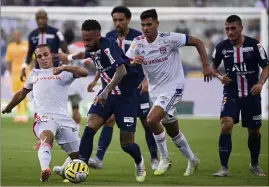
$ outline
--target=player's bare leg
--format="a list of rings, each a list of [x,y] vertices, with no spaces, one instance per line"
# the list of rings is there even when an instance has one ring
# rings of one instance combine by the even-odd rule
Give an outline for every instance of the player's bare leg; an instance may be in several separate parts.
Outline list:
[[[164,128],[163,127],[160,123],[160,121],[164,118],[165,114],[163,109],[159,106],[154,105],[151,109],[147,117],[147,123],[151,129],[152,133],[153,131],[154,136],[158,149],[160,153],[160,161],[156,171],[153,173],[156,175],[161,175],[165,173],[171,166],[171,161],[168,155],[167,145]]]
[[[54,136],[52,132],[48,130],[45,130],[41,132],[40,136],[40,140],[41,142],[40,147],[38,151],[38,156],[41,168],[41,176],[40,178],[41,182],[47,182],[51,174],[50,166],[51,156],[51,150],[53,143]]]
[[[144,181],[146,177],[146,171],[143,156],[142,158],[141,152],[139,147],[134,141],[134,132],[129,132],[121,130],[120,131],[120,138],[121,148],[122,148],[124,152],[128,153],[134,160],[135,164],[135,169],[136,181],[139,182],[144,182]]]
[[[75,124],[80,124],[81,118],[80,111],[79,113],[79,108],[73,108],[72,111],[73,115],[72,116],[73,120],[77,123]]]
[[[101,133],[99,137],[97,148],[97,152],[95,157],[91,158],[88,163],[89,167],[96,169],[102,169],[103,167],[103,159],[105,155],[106,151],[109,146],[111,142],[113,133],[113,129],[115,122],[115,117],[113,114],[105,123],[102,129]]]
[[[259,157],[261,145],[261,135],[259,129],[260,128],[251,129],[253,128],[248,128],[248,135],[249,133],[248,140],[248,145],[250,152],[251,157],[251,161],[249,167],[249,171],[253,173],[254,175],[259,176],[265,176],[264,172],[263,171],[259,166]]]
[[[221,164],[221,168],[215,173],[214,172],[213,176],[220,177],[224,177],[228,176],[228,162],[230,154],[232,150],[232,144],[231,135],[234,123],[234,122],[233,118],[229,117],[222,117],[221,120],[221,133],[219,139],[219,155]]]
[[[156,170],[158,166],[159,162],[158,157],[158,149],[156,143],[156,142],[153,135],[151,130],[147,123],[147,118],[145,117],[140,117],[140,120],[145,132],[145,137],[148,148],[150,153],[151,159],[151,164],[152,170]]]
[[[166,129],[167,134],[169,135],[182,154],[188,161],[188,165],[184,174],[183,175],[185,176],[189,176],[194,174],[200,163],[200,160],[195,156],[190,147],[183,133],[179,130],[179,126],[178,121],[176,117],[171,117],[173,118],[165,119],[168,117],[165,117],[162,123],[163,125]]]

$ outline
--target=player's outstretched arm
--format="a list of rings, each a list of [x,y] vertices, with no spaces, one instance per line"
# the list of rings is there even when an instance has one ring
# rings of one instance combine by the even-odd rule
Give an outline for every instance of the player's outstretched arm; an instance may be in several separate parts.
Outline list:
[[[97,97],[95,100],[95,103],[99,103],[104,104],[106,99],[108,95],[121,81],[127,73],[127,71],[124,64],[119,65],[116,69],[116,71],[111,81]]]
[[[188,36],[188,41],[187,46],[194,46],[196,47],[201,59],[202,65],[203,67],[204,81],[210,82],[208,81],[212,80],[213,74],[212,70],[209,65],[207,58],[207,55],[204,44],[203,45],[202,41],[194,37],[190,36]]]
[[[63,62],[69,62],[75,60],[80,60],[85,59],[85,55],[84,52],[80,52],[76,54],[67,54],[63,53],[55,54],[53,56],[54,60],[59,60]]]
[[[26,95],[32,90],[29,90],[24,88],[22,89],[16,93],[15,94],[10,102],[2,111],[3,115],[5,113],[10,113],[12,109],[16,106],[24,99],[25,99]]]
[[[65,65],[67,66],[62,66],[53,68],[53,74],[56,75],[60,74],[62,71],[66,71],[71,73],[75,75],[77,78],[82,77],[86,77],[88,76],[88,72],[87,69],[83,68],[84,67],[75,66],[71,66]]]

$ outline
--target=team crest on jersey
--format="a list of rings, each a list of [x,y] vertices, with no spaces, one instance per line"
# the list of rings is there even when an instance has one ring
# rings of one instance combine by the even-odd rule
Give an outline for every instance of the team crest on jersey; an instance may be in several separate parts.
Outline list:
[[[166,47],[162,47],[160,48],[159,49],[161,54],[163,54],[167,53],[167,51]]]
[[[140,48],[144,46],[142,44],[138,44],[138,48],[139,46]]]
[[[170,36],[170,32],[163,32],[158,35],[161,37]]]

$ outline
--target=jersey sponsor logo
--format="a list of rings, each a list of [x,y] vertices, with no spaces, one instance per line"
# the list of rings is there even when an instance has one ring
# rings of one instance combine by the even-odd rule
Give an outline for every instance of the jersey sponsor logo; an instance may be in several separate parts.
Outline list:
[[[132,117],[124,117],[124,123],[134,123],[134,118]]]
[[[116,61],[115,60],[112,56],[109,48],[106,48],[104,51],[106,55],[107,55],[109,59],[111,64],[112,64]]]
[[[236,72],[236,74],[241,75],[251,74],[255,73],[254,69],[253,71],[248,71],[247,68],[246,63],[235,63],[232,69],[233,72]]]
[[[262,60],[266,59],[265,54],[265,52],[261,44],[259,44],[261,43],[257,44],[258,49],[261,57],[261,59],[264,59]]]
[[[253,47],[245,47],[241,49],[243,50],[241,51],[246,52],[253,51],[254,50]]]
[[[163,47],[159,48],[161,54],[163,54],[167,53],[166,47]]]
[[[163,32],[158,35],[161,37],[170,36],[170,32]]]
[[[146,61],[146,60],[143,61],[144,65],[155,64],[164,62],[168,60],[168,58],[166,57],[163,58],[151,60]]]
[[[59,76],[46,76],[42,77],[37,77],[33,83],[34,84],[40,80],[61,80],[61,77]]]

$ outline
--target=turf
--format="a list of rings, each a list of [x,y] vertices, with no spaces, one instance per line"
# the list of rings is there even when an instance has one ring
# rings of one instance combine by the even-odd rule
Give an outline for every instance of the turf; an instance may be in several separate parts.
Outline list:
[[[145,141],[143,129],[139,123],[137,128],[136,141],[140,146],[146,162],[147,172],[146,182],[140,185],[155,185],[162,186],[166,185],[217,186],[226,186],[224,185],[235,186],[268,185],[268,176],[262,178],[254,176],[248,171],[249,157],[249,151],[247,145],[247,131],[238,125],[235,126],[233,133],[233,151],[230,158],[229,166],[230,176],[226,178],[218,178],[212,177],[212,173],[219,169],[218,148],[219,124],[218,120],[192,119],[181,119],[180,126],[193,150],[200,159],[201,164],[195,176],[187,177],[182,176],[187,165],[186,161],[181,155],[168,137],[168,147],[172,161],[172,168],[163,176],[154,176],[150,167],[149,156]],[[2,144],[1,151],[1,184],[5,186],[46,185],[68,185],[62,182],[61,178],[53,174],[48,183],[43,184],[39,181],[40,169],[36,151],[32,149],[36,141],[32,131],[32,120],[27,124],[14,124],[10,118],[2,118],[1,140]],[[86,182],[78,185],[117,185],[139,185],[135,180],[134,173],[134,165],[132,159],[125,153],[121,150],[119,142],[119,133],[117,128],[115,128],[112,142],[105,157],[103,170],[91,170]],[[260,165],[264,170],[267,175],[268,173],[268,121],[264,121],[262,129],[262,145],[260,159]],[[51,165],[61,165],[66,157],[65,153],[58,147],[54,145],[52,153],[52,160]],[[95,145],[98,139],[99,132],[95,138]]]

